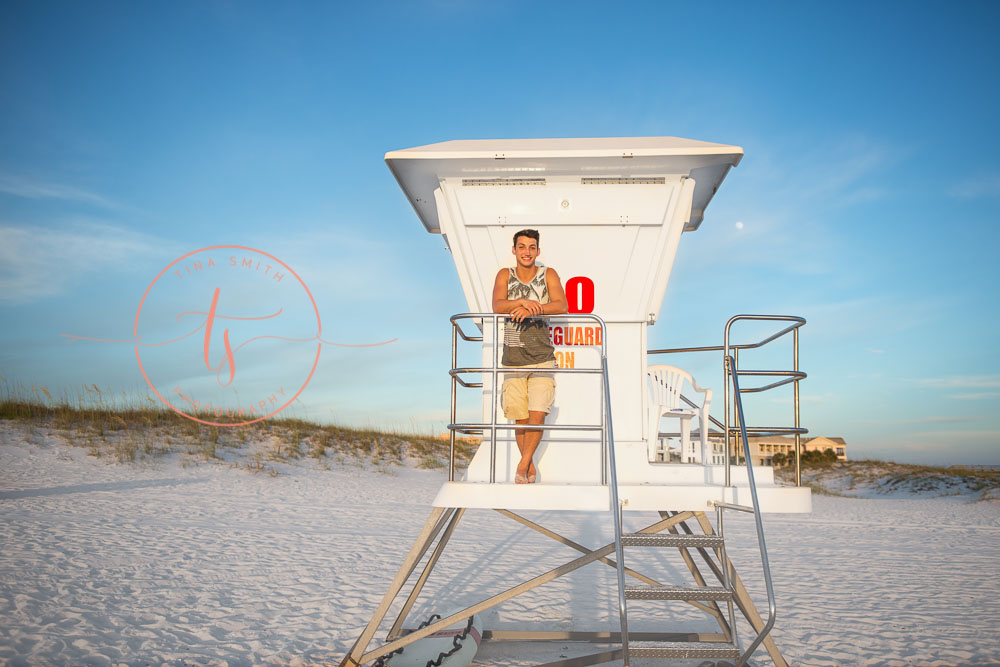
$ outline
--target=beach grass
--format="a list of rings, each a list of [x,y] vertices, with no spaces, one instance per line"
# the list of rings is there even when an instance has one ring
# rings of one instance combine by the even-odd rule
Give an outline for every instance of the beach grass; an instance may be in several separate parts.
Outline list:
[[[276,472],[275,464],[313,461],[323,467],[348,464],[369,465],[387,472],[394,466],[411,465],[421,468],[443,468],[448,465],[449,443],[444,439],[379,428],[359,428],[317,423],[292,416],[278,416],[246,425],[223,426],[201,423],[178,414],[147,394],[109,391],[92,384],[79,387],[71,396],[65,389],[56,398],[45,385],[11,385],[0,376],[0,418],[44,428],[73,445],[86,447],[92,455],[120,462],[134,462],[178,453],[194,461],[231,461],[253,472]],[[475,442],[456,438],[456,464],[465,466],[475,452]],[[204,411],[190,415],[205,421],[221,422],[225,419]]]
[[[314,464],[324,468],[347,465],[369,466],[386,473],[399,466],[440,469],[448,466],[449,442],[445,439],[387,429],[351,427],[317,423],[286,414],[243,426],[219,426],[197,422],[175,413],[149,394],[139,391],[116,393],[93,384],[79,386],[72,395],[63,389],[56,398],[46,385],[12,385],[0,375],[0,418],[44,428],[72,445],[86,448],[91,455],[117,462],[137,462],[177,454],[193,464],[210,461],[232,463],[252,472],[277,474],[282,464]],[[803,484],[823,495],[851,495],[862,489],[874,490],[877,494],[924,493],[939,495],[977,493],[1000,497],[1000,471],[901,463],[874,459],[860,459],[847,462],[803,462]],[[456,466],[465,468],[475,451],[476,441],[456,437]],[[785,484],[794,483],[794,466],[775,469],[775,477]],[[222,421],[212,413],[193,414],[206,421]]]
[[[901,463],[876,459],[857,459],[852,461],[820,462],[802,463],[802,483],[821,495],[849,496],[858,495],[930,495],[937,496],[978,494],[987,500],[1000,496],[1000,470]],[[794,465],[775,470],[775,478],[787,484],[795,482]]]

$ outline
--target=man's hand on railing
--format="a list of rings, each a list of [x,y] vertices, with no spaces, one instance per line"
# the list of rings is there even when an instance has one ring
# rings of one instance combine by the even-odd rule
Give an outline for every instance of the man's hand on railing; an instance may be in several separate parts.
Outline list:
[[[509,312],[512,320],[516,322],[521,322],[524,318],[539,315],[543,313],[543,305],[539,302],[526,299],[519,299],[516,306]]]

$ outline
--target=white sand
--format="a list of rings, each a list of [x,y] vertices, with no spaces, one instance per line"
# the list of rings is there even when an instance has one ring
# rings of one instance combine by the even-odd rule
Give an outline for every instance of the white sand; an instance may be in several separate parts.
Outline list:
[[[340,658],[365,624],[427,515],[443,473],[402,468],[388,474],[347,467],[328,471],[283,465],[281,476],[257,475],[215,463],[184,467],[174,460],[153,464],[110,465],[26,427],[0,421],[0,659],[12,665],[197,664],[233,665],[330,663]],[[812,515],[766,515],[765,524],[779,607],[775,640],[793,665],[1000,665],[1000,502],[971,502],[969,498],[867,499],[819,496]],[[418,603],[415,618],[475,602],[515,582],[519,569],[526,578],[574,557],[574,552],[487,511],[469,511],[427,588],[441,601]],[[615,629],[614,571],[598,563],[483,614],[486,629]],[[708,618],[684,604],[648,603],[632,607],[632,630],[716,631]],[[547,646],[492,643],[482,647],[476,665],[531,665],[595,649],[579,645]],[[760,607],[765,606],[751,518],[729,513],[727,527],[732,556]],[[607,515],[549,512],[528,515],[590,546],[602,545],[611,533]],[[685,580],[680,561],[657,554],[639,556],[628,563],[670,581]],[[751,664],[771,664],[760,651]]]

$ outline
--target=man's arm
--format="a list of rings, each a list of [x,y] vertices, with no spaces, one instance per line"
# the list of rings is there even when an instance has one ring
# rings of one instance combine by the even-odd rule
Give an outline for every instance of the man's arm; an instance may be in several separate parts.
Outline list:
[[[560,278],[554,269],[548,268],[546,275],[546,280],[550,301],[542,306],[542,312],[546,314],[562,314],[568,312],[568,304]]]
[[[496,276],[492,300],[493,312],[513,315],[512,319],[519,322],[525,317],[544,313],[542,303],[525,299],[517,299],[511,300],[507,299],[507,286],[509,271],[505,269],[501,269]],[[562,289],[560,285],[560,294]]]

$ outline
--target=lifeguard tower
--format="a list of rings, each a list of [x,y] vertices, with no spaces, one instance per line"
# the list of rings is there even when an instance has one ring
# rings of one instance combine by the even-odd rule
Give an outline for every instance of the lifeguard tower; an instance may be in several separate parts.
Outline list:
[[[470,311],[452,317],[451,460],[448,479],[436,496],[431,514],[374,616],[341,665],[364,665],[585,565],[598,561],[617,569],[620,632],[554,632],[484,633],[487,640],[586,640],[619,645],[603,652],[558,662],[568,666],[646,658],[717,658],[742,663],[761,645],[778,665],[786,664],[770,636],[775,610],[760,514],[765,512],[808,513],[812,508],[809,488],[776,485],[771,467],[754,467],[747,434],[803,434],[798,415],[798,333],[804,319],[790,316],[739,315],[726,322],[720,345],[650,351],[646,342],[649,325],[674,326],[681,317],[659,312],[683,233],[698,230],[710,200],[743,154],[741,147],[669,137],[451,141],[386,153],[385,160],[429,233],[441,233],[453,257]],[[533,484],[514,484],[517,426],[503,419],[496,390],[504,374],[499,362],[504,316],[491,313],[492,288],[498,268],[511,265],[512,234],[525,227],[540,230],[541,263],[556,268],[564,281],[570,314],[547,317],[558,360],[556,399],[535,458],[539,480]],[[407,617],[467,508],[488,508],[584,553],[567,563],[417,630],[404,627]],[[724,511],[745,511],[754,514],[769,603],[769,618],[762,620],[725,552]],[[629,633],[629,599],[692,604],[715,619],[719,633]],[[567,510],[610,513],[615,542],[592,548],[583,547],[516,513],[523,510]],[[743,416],[741,394],[769,389],[794,383],[794,425],[783,427],[750,427]],[[629,568],[626,548],[661,548],[678,555],[693,578],[689,584],[668,583]],[[680,368],[651,362],[655,355],[688,351],[722,353],[724,384],[712,393]],[[739,353],[787,336],[794,341],[792,370],[749,371],[738,367]],[[759,342],[730,342],[731,327],[745,319],[776,321],[783,328]],[[482,442],[465,471],[456,469],[455,434],[481,434]],[[481,391],[482,415],[464,423],[456,418],[456,394]],[[408,587],[406,598],[381,647],[368,648],[397,597]],[[622,512],[654,512],[657,520],[635,533],[622,532]],[[458,348],[466,344],[482,348],[479,366],[458,366]],[[755,636],[740,644],[735,613],[742,612]],[[739,388],[742,376],[767,376],[770,385]],[[672,462],[663,438],[680,436],[681,450]],[[661,432],[661,419],[677,418],[679,432]],[[722,420],[710,417],[710,405],[721,406]],[[697,556],[708,567],[708,579],[699,568]]]

